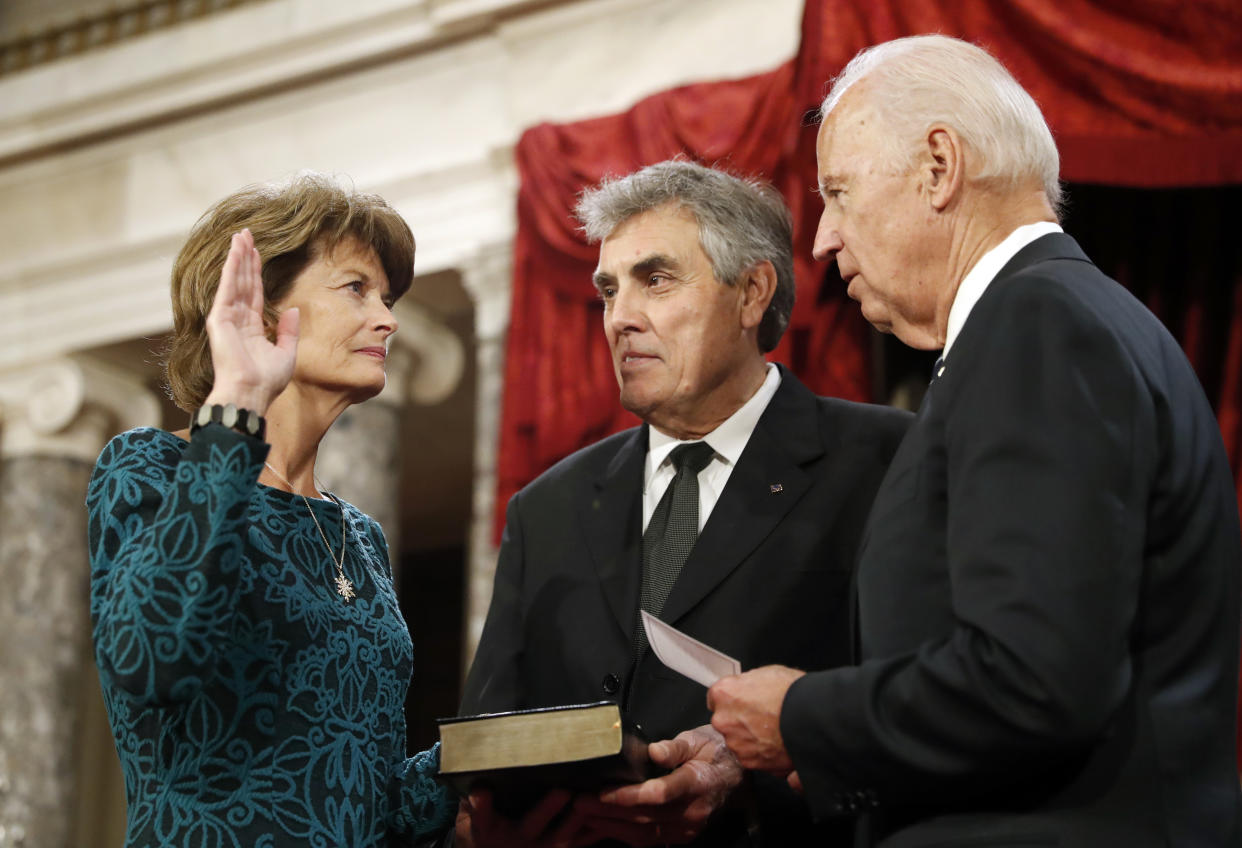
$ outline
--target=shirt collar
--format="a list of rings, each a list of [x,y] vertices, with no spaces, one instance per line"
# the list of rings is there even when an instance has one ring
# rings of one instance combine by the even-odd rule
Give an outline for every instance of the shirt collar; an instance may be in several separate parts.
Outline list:
[[[946,358],[951,346],[961,330],[974,306],[1003,267],[1024,247],[1042,236],[1056,232],[1063,232],[1062,228],[1054,222],[1039,222],[1017,227],[1003,241],[983,255],[962,281],[958,288],[948,317],[945,342],[941,358]]]
[[[780,370],[773,363],[768,363],[764,382],[749,400],[703,439],[728,464],[735,465],[744,449],[759,420],[778,388],[781,380]],[[647,479],[657,469],[678,445],[687,443],[660,432],[654,427],[648,427],[649,443],[647,458]]]

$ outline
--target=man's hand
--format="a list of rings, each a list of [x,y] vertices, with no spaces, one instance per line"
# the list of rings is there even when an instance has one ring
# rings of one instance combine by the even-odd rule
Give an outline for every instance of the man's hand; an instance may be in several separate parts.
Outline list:
[[[461,801],[455,827],[456,845],[460,848],[573,848],[589,844],[594,840],[585,836],[581,828],[582,820],[572,808],[557,822],[558,817],[570,802],[571,794],[561,790],[550,791],[520,822],[509,819],[494,811],[491,793],[485,789],[476,789]]]
[[[649,756],[656,764],[673,769],[669,774],[640,783],[608,790],[596,798],[579,795],[574,804],[575,813],[583,818],[583,829],[594,839],[613,838],[634,846],[643,846],[686,843],[696,837],[742,779],[743,772],[735,757],[728,750],[721,735],[707,725],[683,732],[673,739],[654,743],[649,746]]]
[[[772,665],[759,668],[742,674],[723,678],[707,691],[707,706],[713,713],[711,725],[723,735],[730,749],[745,768],[785,774],[793,770],[793,764],[786,750],[780,732],[780,712],[786,693],[794,681],[806,672],[783,666]]]

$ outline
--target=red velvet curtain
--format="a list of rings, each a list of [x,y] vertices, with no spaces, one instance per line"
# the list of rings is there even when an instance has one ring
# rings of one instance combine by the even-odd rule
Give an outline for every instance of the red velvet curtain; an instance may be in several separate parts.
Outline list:
[[[502,414],[496,519],[498,537],[507,498],[559,458],[636,420],[620,409],[591,279],[597,249],[585,243],[570,214],[578,192],[609,174],[618,175],[678,154],[770,179],[793,209],[798,300],[787,336],[772,357],[786,363],[817,392],[855,399],[870,399],[868,330],[840,286],[823,285],[823,269],[813,265],[809,251],[820,207],[815,194],[814,113],[828,81],[861,47],[908,34],[939,31],[979,42],[994,52],[1039,101],[1057,138],[1066,181],[1149,187],[1242,183],[1242,5],[1235,0],[834,0],[807,0],[799,55],[775,71],[746,79],[690,85],[648,97],[623,114],[562,125],[538,125],[522,135],[516,150],[520,178],[512,305]],[[1242,300],[1233,297],[1233,329],[1216,398],[1221,426],[1242,489]]]
[[[1242,5],[1235,0],[842,0],[807,0],[796,59],[769,73],[740,80],[691,85],[651,96],[622,114],[569,124],[535,126],[522,136],[515,151],[521,180],[502,419],[495,524],[498,539],[508,498],[560,457],[637,421],[621,409],[591,278],[597,252],[577,231],[571,213],[577,194],[606,175],[619,175],[678,154],[772,180],[793,210],[798,301],[788,333],[772,357],[788,364],[816,393],[871,400],[870,336],[857,310],[809,256],[817,217],[813,116],[829,81],[860,48],[899,36],[938,31],[981,43],[998,56],[1040,103],[1058,141],[1065,181],[1148,188],[1242,184]],[[1242,268],[1225,280],[1188,279],[1176,293],[1176,310],[1158,289],[1140,293],[1180,339],[1214,403],[1242,501]],[[1209,318],[1224,336],[1209,344],[1204,337]],[[1147,242],[1130,246],[1139,264]]]

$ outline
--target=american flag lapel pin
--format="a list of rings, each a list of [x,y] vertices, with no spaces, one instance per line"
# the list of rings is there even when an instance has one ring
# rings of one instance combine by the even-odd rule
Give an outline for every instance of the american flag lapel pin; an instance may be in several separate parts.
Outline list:
[[[770,485],[770,493],[779,493],[783,491],[783,485],[780,483],[774,483]]]

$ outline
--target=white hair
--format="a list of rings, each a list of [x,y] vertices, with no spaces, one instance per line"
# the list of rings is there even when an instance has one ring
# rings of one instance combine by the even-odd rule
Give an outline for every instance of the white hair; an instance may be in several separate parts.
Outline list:
[[[1054,211],[1061,207],[1062,191],[1059,179],[1059,158],[1053,137],[1035,101],[994,57],[982,48],[959,39],[933,34],[901,38],[876,45],[859,52],[836,78],[821,107],[821,118],[826,118],[849,88],[864,78],[867,82],[867,104],[874,108],[888,131],[889,155],[894,169],[903,170],[912,165],[917,147],[929,127],[938,122],[953,127],[980,161],[969,179],[1014,185],[1038,178]]]

